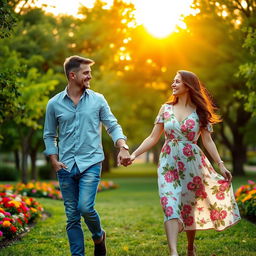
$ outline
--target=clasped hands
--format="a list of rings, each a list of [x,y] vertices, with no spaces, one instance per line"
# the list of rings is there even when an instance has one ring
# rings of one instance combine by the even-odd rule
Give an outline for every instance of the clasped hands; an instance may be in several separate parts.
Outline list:
[[[132,164],[132,163],[135,159],[135,155],[133,154],[130,155],[129,151],[124,149],[120,149],[120,151],[117,158],[118,162],[118,166],[121,165],[125,166],[126,167]]]

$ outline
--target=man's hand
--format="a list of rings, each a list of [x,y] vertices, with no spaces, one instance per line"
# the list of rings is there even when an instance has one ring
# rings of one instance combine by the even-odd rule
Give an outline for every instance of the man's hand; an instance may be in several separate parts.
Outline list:
[[[52,166],[53,168],[56,172],[61,169],[64,168],[62,169],[67,169],[67,167],[64,163],[57,161],[53,162],[52,161]]]
[[[131,157],[128,150],[123,148],[121,148],[118,155],[117,159],[118,161],[118,165],[122,164],[123,165],[126,167],[127,166],[130,164],[131,164]]]

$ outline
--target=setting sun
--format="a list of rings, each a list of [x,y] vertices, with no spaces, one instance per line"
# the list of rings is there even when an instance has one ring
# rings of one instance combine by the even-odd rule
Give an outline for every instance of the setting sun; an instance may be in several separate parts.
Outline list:
[[[191,11],[190,6],[193,0],[181,0],[177,1],[165,0],[159,0],[155,1],[155,0],[142,1],[136,0],[138,1],[134,1],[136,9],[136,18],[139,24],[143,24],[148,31],[150,33],[157,37],[161,38],[165,37],[174,32],[177,26],[184,28],[187,26],[182,21],[182,16],[188,15]]]

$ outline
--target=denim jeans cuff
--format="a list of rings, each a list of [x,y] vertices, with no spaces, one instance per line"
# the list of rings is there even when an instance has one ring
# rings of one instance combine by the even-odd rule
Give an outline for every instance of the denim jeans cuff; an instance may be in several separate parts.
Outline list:
[[[92,238],[95,242],[95,240],[100,240],[103,234],[103,232],[106,232],[102,229],[100,233],[95,233],[92,237]]]

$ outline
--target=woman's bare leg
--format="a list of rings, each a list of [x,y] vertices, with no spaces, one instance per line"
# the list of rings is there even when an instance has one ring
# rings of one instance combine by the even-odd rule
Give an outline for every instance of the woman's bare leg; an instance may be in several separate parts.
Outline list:
[[[179,228],[179,224],[177,219],[172,219],[165,222],[165,229],[167,237],[168,244],[171,255],[176,255],[178,256],[177,249],[177,244]]]

